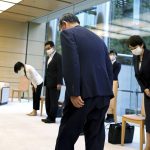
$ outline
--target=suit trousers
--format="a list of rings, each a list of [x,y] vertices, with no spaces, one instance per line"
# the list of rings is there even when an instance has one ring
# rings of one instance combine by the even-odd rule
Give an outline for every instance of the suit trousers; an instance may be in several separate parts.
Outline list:
[[[82,130],[83,132],[84,130],[85,142],[86,150],[103,150],[104,146],[105,138],[105,134],[104,123],[105,115],[107,111],[109,105],[110,99],[109,97],[97,97],[93,98],[89,98],[85,99],[84,100],[85,105],[81,108],[75,108],[72,104],[70,100],[64,99],[68,101],[69,102],[65,104],[63,115],[59,129],[58,137],[57,138],[55,150],[74,150],[74,145],[76,142]]]
[[[45,104],[46,108],[47,118],[53,121],[55,121],[55,119],[57,116],[58,104],[58,100],[60,92],[60,90],[55,89],[57,88],[46,87],[46,95],[45,100],[46,100]]]
[[[146,132],[150,134],[150,97],[148,97],[145,93],[144,95],[144,100],[145,112],[146,118],[145,118]]]
[[[38,110],[39,110],[40,100],[41,92],[43,83],[41,83],[41,84],[37,86],[36,90],[33,90],[33,109]]]
[[[113,88],[114,98],[113,98],[110,100],[110,104],[108,109],[107,114],[113,114],[114,116],[115,122],[117,122],[117,102],[118,88],[118,81],[116,80],[117,81],[113,81]]]

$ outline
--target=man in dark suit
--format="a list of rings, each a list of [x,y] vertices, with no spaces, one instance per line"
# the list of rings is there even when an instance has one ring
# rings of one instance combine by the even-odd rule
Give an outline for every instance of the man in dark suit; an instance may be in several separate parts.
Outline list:
[[[105,134],[104,125],[105,114],[107,110],[109,105],[110,99],[113,96],[112,87],[113,76],[112,71],[112,65],[109,58],[106,46],[102,40],[96,35],[90,31],[83,27],[79,26],[79,20],[75,15],[68,13],[63,16],[60,20],[61,39],[63,67],[63,73],[65,81],[66,87],[65,101],[65,105],[61,122],[57,139],[55,150],[74,150],[74,145],[80,135],[81,131],[84,131],[86,147],[87,150],[103,150],[105,138]]]
[[[121,69],[121,65],[117,60],[117,52],[115,50],[111,50],[109,53],[109,56],[113,66],[113,88],[114,98],[111,99],[109,107],[107,113],[107,117],[105,121],[105,122],[110,123],[115,121],[117,124],[117,117],[116,113],[117,107],[117,96],[119,84],[118,81],[118,76]]]
[[[44,84],[46,87],[46,98],[45,96],[46,104],[45,102],[46,108],[47,117],[46,119],[42,119],[43,122],[48,123],[55,123],[55,119],[57,114],[58,106],[58,100],[60,92],[60,90],[62,82],[62,62],[61,55],[57,53],[54,47],[54,43],[51,41],[49,41],[45,43],[45,49],[48,56],[47,55],[45,70],[45,79]]]

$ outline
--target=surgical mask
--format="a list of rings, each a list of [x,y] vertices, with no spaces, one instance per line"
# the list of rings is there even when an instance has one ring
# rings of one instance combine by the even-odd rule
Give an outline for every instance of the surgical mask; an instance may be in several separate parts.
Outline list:
[[[46,52],[48,56],[52,54],[54,50],[53,48],[50,49],[46,51]]]
[[[136,49],[132,50],[132,54],[137,55],[135,56],[141,55],[142,51],[142,48],[138,46]]]

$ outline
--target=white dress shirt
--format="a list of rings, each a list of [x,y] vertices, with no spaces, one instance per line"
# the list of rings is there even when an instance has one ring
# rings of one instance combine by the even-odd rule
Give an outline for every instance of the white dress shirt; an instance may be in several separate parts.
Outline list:
[[[49,56],[49,58],[47,62],[47,68],[50,62],[51,62],[54,55],[55,55],[56,51],[54,48],[53,51]]]
[[[34,68],[30,65],[25,64],[25,68],[27,77],[31,82],[33,84],[34,88],[37,88],[37,85],[39,85],[43,82],[43,78],[41,76],[35,69],[36,68]]]

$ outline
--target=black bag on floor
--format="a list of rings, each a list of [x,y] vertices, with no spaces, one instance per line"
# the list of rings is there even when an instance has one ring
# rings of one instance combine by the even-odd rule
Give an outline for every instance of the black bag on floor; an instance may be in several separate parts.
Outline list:
[[[112,144],[121,144],[121,133],[122,123],[119,123],[115,124],[110,124],[108,135],[108,142]],[[124,143],[132,143],[134,132],[134,127],[133,125],[129,125],[127,122],[126,125],[125,136]]]

